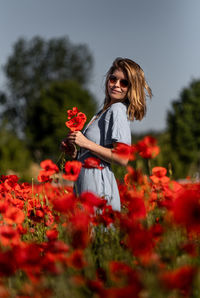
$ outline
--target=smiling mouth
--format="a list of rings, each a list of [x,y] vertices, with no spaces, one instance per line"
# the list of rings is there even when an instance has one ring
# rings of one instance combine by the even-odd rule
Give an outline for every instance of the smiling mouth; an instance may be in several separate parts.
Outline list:
[[[111,89],[111,92],[117,93],[121,94],[121,92],[114,89]]]

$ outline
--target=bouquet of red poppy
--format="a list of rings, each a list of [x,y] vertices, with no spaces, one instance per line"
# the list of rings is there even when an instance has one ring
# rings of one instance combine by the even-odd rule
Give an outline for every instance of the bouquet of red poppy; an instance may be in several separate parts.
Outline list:
[[[68,110],[67,112],[68,116],[68,121],[65,122],[65,125],[69,128],[71,132],[76,131],[78,131],[82,129],[87,119],[86,115],[83,113],[79,111],[77,107],[73,107],[72,110]],[[71,156],[74,151],[74,147],[76,146],[65,142],[65,140],[63,140],[62,145],[64,148],[65,153],[69,154]]]
[[[73,107],[72,110],[67,110],[68,118],[68,119],[65,123],[65,125],[69,128],[71,132],[76,131],[78,131],[82,129],[87,119],[86,115],[83,113],[79,111],[77,107]],[[73,157],[73,153],[76,151],[75,146],[75,145],[69,143],[64,140],[62,142],[62,150],[68,155]],[[61,157],[62,161],[63,161],[64,157],[62,153],[59,159],[59,161]]]
[[[78,131],[82,129],[87,119],[86,115],[83,113],[79,111],[77,107],[73,107],[72,110],[69,110],[67,111],[68,117],[69,120],[65,122],[66,126],[72,131]]]

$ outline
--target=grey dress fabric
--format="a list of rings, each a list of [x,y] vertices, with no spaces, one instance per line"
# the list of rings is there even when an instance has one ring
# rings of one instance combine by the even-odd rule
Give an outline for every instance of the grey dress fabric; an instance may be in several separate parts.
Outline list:
[[[83,133],[88,139],[102,146],[111,148],[114,142],[119,142],[131,145],[131,137],[130,122],[127,118],[127,106],[120,102],[113,104],[96,119],[95,118],[96,114],[91,120],[84,130]],[[79,177],[76,183],[78,192],[80,194],[84,191],[89,191],[107,199],[109,205],[111,205],[114,210],[120,211],[121,209],[120,198],[117,184],[113,173],[111,169],[111,165],[105,161],[101,160],[101,165],[103,168],[102,170],[95,168],[88,169],[82,167]],[[88,150],[81,148],[77,159],[83,163],[86,158],[90,157],[96,157]]]

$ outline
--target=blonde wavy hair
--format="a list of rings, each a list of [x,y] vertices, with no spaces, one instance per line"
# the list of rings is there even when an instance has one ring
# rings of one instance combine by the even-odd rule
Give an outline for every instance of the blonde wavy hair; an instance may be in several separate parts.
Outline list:
[[[133,121],[134,119],[138,120],[142,120],[145,115],[146,111],[146,96],[152,97],[152,92],[145,79],[144,72],[140,66],[135,62],[130,59],[118,57],[114,61],[112,65],[108,71],[106,75],[105,88],[105,98],[103,110],[109,107],[111,99],[110,99],[107,88],[108,84],[109,76],[117,69],[123,71],[127,78],[129,82],[129,87],[125,101],[127,104],[128,109],[127,112],[128,118]]]

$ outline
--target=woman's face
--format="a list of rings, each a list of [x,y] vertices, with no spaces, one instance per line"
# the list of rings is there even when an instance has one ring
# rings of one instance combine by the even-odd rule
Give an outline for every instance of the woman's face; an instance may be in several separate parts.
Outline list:
[[[129,83],[127,78],[123,71],[121,69],[117,69],[109,76],[107,86],[108,93],[110,97],[111,101],[111,103],[118,102],[123,102],[126,98],[129,86]]]

